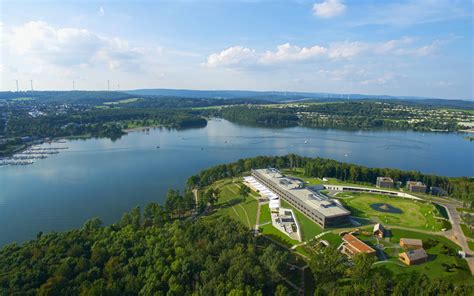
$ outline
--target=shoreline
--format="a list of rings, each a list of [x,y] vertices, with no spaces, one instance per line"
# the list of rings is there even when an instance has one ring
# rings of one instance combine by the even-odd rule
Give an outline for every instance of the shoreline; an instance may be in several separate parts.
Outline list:
[[[161,125],[154,125],[150,126],[147,126],[131,128],[123,129],[121,130],[126,133],[139,131],[143,131],[149,129],[153,129],[159,127],[164,127]]]
[[[474,133],[474,128],[470,128],[472,129],[459,130],[459,132],[470,133]]]

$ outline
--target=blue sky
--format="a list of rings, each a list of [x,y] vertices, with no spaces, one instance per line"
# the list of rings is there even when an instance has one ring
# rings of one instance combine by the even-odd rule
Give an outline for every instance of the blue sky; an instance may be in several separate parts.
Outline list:
[[[105,89],[110,79],[112,89],[162,88],[275,90],[407,95],[473,100],[473,2],[469,0],[461,1],[369,1],[363,0],[265,1],[16,1],[0,1],[1,21],[0,90],[14,90],[17,78],[21,89],[29,89],[29,81],[33,79],[35,89],[71,89],[73,79],[77,89]]]

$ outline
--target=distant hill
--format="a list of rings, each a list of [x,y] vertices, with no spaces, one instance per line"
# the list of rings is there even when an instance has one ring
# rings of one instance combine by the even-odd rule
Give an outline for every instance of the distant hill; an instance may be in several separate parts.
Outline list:
[[[194,104],[197,106],[237,104],[247,103],[248,104],[269,103],[303,101],[317,101],[319,102],[330,101],[363,100],[383,100],[389,102],[427,106],[453,108],[474,110],[474,101],[452,100],[419,97],[378,95],[314,93],[302,92],[260,91],[218,90],[197,90],[175,89],[138,89],[118,92],[116,91],[35,91],[13,92],[0,92],[0,100],[29,99],[45,102],[100,104],[104,102],[117,101],[137,97],[144,98],[147,104],[153,102],[153,107],[160,107],[168,101],[175,101],[181,99],[193,100],[194,102],[180,102],[181,107]],[[208,102],[202,103],[196,102],[199,100],[205,100]]]
[[[279,101],[301,99],[371,99],[432,99],[430,98],[407,96],[370,95],[360,94],[338,94],[334,93],[300,92],[267,91],[226,90],[198,90],[176,89],[139,89],[135,90],[129,90],[124,92],[135,95],[160,96],[186,97],[201,98],[219,98],[223,99],[236,98],[266,98],[273,101],[279,97]]]
[[[219,90],[198,90],[176,89],[138,89],[124,92],[137,96],[164,96],[190,98],[213,99],[252,99],[270,102],[310,101],[314,100],[321,101],[361,100],[384,100],[393,102],[406,103],[422,106],[428,106],[467,109],[474,110],[474,101],[454,100],[409,96],[370,95],[360,94],[313,93],[309,92],[293,92],[271,91]]]

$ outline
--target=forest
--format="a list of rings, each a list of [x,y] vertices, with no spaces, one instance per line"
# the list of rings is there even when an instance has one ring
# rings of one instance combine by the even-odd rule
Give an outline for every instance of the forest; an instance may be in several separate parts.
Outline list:
[[[220,109],[215,115],[237,123],[265,126],[290,126],[299,124],[303,126],[321,128],[360,129],[389,129],[427,131],[435,130],[452,131],[459,129],[458,122],[462,120],[467,121],[472,120],[472,115],[461,110],[449,112],[439,109],[404,103],[394,103],[362,100],[360,101],[322,102],[301,103],[267,106],[234,106]]]
[[[171,110],[154,109],[122,108],[105,108],[103,109],[92,109],[72,111],[65,113],[56,113],[52,112],[44,116],[40,116],[33,118],[25,112],[17,111],[15,115],[10,118],[5,133],[5,137],[16,137],[29,136],[41,138],[46,137],[52,138],[57,137],[85,135],[116,138],[123,134],[122,129],[128,127],[128,123],[133,122],[138,125],[146,125],[150,123],[167,127],[175,128],[198,127],[206,126],[207,120],[198,115],[194,115],[187,111],[171,109]]]

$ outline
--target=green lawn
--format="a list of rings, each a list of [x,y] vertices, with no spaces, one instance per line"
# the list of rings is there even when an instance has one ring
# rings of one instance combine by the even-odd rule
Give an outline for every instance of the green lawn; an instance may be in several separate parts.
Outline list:
[[[212,187],[219,188],[220,192],[219,200],[215,206],[215,210],[212,215],[226,216],[239,221],[250,228],[254,228],[255,224],[257,211],[257,201],[251,196],[246,197],[245,199],[238,194],[240,183],[238,182],[232,182],[238,180],[224,179],[213,184]]]
[[[376,268],[385,268],[396,274],[405,273],[415,271],[426,274],[430,279],[444,278],[454,282],[463,282],[467,283],[471,282],[472,278],[468,267],[466,261],[457,257],[456,252],[461,249],[454,243],[445,237],[434,235],[426,234],[414,231],[396,229],[392,229],[392,237],[390,237],[391,248],[386,244],[385,253],[390,257],[389,261],[397,263],[389,263],[380,265]],[[417,238],[423,240],[423,246],[428,254],[429,258],[429,262],[419,265],[407,266],[398,264],[398,254],[405,251],[398,246],[401,238]]]
[[[125,99],[117,101],[107,102],[102,103],[105,105],[111,105],[126,104],[134,102],[141,100],[143,99],[137,98],[131,98],[129,99]]]
[[[384,252],[388,257],[389,262],[376,265],[378,269],[384,269],[388,270],[396,275],[414,271],[426,274],[431,279],[445,278],[455,282],[462,282],[469,283],[472,278],[468,267],[466,261],[457,257],[456,254],[460,247],[445,237],[421,233],[420,232],[396,229],[391,229],[391,236],[389,241],[379,240],[379,243],[385,246]],[[429,257],[429,262],[419,265],[407,266],[401,263],[398,259],[398,255],[404,251],[399,245],[400,238],[414,238],[421,239]],[[360,235],[359,238],[370,245],[374,245],[378,243],[373,236],[368,237]]]
[[[459,212],[463,212],[474,213],[474,209],[466,208],[457,208],[455,209]]]
[[[461,224],[461,228],[465,236],[470,238],[474,238],[474,230],[469,228],[466,224]]]
[[[397,226],[401,226],[424,230],[439,231],[446,226],[442,221],[442,219],[436,219],[434,212],[437,211],[435,207],[429,203],[411,200],[395,197],[390,197],[382,195],[359,193],[350,193],[355,197],[342,199],[342,201],[351,212],[353,216],[366,218],[386,224]],[[378,211],[371,208],[370,205],[376,203],[384,203],[389,204],[394,207],[400,209],[403,213],[387,213]]]
[[[12,101],[28,101],[35,100],[35,98],[29,97],[20,97],[12,99]]]
[[[261,224],[269,222],[271,222],[271,217],[270,210],[268,204],[264,204],[266,205],[262,205],[260,211],[260,218],[259,223]]]
[[[324,234],[320,239],[322,240],[326,240],[331,246],[338,247],[342,242],[342,238],[338,235],[334,233],[326,233],[328,234]]]
[[[279,242],[288,247],[290,247],[301,242],[291,239],[291,238],[272,226],[272,224],[268,224],[260,227],[262,233],[267,236]]]
[[[468,245],[471,251],[474,251],[474,242],[470,241],[468,241]]]

